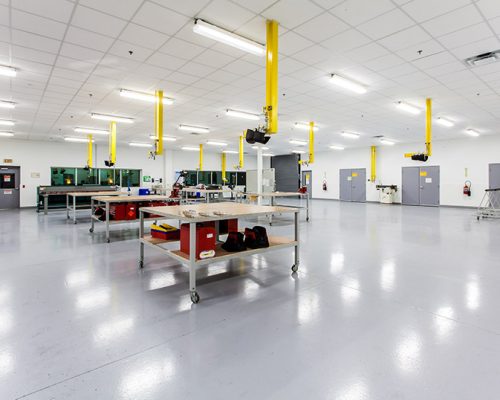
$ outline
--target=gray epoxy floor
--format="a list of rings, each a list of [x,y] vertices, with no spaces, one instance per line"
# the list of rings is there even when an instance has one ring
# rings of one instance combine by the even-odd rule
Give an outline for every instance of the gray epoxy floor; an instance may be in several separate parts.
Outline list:
[[[137,228],[125,233],[112,232],[112,243],[106,245],[101,225],[91,238],[86,221],[73,226],[61,212],[43,216],[29,210],[0,213],[0,399],[332,399],[353,400],[376,399],[496,399],[500,398],[500,221],[475,221],[471,210],[425,208],[313,201],[312,222],[301,222],[302,264],[297,276],[291,277],[292,251],[283,251],[215,265],[200,270],[199,291],[203,302],[193,306],[187,293],[187,270],[151,249],[146,249],[146,268],[142,273],[137,270]],[[293,227],[282,221],[270,230],[284,234]]]

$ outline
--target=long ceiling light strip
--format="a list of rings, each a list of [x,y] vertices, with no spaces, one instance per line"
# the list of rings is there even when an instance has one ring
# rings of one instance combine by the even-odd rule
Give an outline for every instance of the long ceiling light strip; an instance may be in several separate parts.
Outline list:
[[[233,150],[223,150],[223,153],[230,154],[237,154],[240,152]]]
[[[300,129],[309,131],[310,127],[310,125],[309,123],[301,122],[295,122],[295,127],[300,128]],[[313,128],[314,131],[316,131],[319,129],[317,125],[316,124]]]
[[[4,65],[0,65],[0,75],[11,77],[15,77],[17,74],[17,69],[13,67]]]
[[[0,131],[0,137],[10,137],[14,136],[14,133],[9,131]]]
[[[131,142],[130,141],[129,146],[136,147],[145,147],[149,148],[153,146],[152,145],[147,143]]]
[[[344,137],[351,139],[358,139],[360,138],[360,134],[349,132],[343,132],[340,134]]]
[[[65,137],[64,140],[69,142],[82,143],[87,143],[89,142],[88,138],[83,138],[69,137]]]
[[[219,146],[227,146],[228,144],[224,142],[214,141],[208,141],[206,142],[208,145]]]
[[[185,146],[181,147],[182,150],[187,151],[198,151],[200,150],[199,147]]]
[[[380,139],[380,142],[385,145],[395,145],[395,142],[391,140],[387,139],[382,139],[384,138]]]
[[[154,94],[150,94],[141,92],[134,91],[126,89],[120,89],[120,96],[133,99],[140,100],[152,103],[156,103],[156,97]],[[166,97],[163,97],[163,104],[166,105],[170,105],[174,104],[174,99]]]
[[[396,103],[396,107],[401,110],[409,113],[415,115],[417,115],[421,113],[421,109],[418,108],[407,103],[400,101]]]
[[[329,146],[330,148],[331,149],[340,151],[345,149],[345,147],[336,145],[333,145]]]
[[[16,105],[16,103],[9,101],[0,100],[0,108],[14,109]]]
[[[257,114],[237,110],[227,109],[226,111],[226,115],[233,117],[235,117],[250,120],[259,120],[260,116]]]
[[[90,128],[76,127],[74,130],[74,132],[79,133],[89,134],[108,135],[110,131],[106,130],[98,129],[94,128]]]
[[[92,119],[117,122],[132,124],[135,120],[132,118],[120,116],[110,115],[106,114],[92,113],[91,116]]]
[[[451,121],[447,119],[440,117],[439,116],[436,120],[436,124],[437,123],[443,126],[448,127],[453,127],[454,125],[455,124]]]
[[[168,136],[163,136],[163,140],[165,141],[174,142],[178,139],[176,137]],[[150,135],[149,137],[150,139],[155,140],[156,138],[156,136],[154,135]]]
[[[330,81],[331,83],[335,85],[359,94],[363,94],[367,92],[367,88],[364,86],[360,84],[342,76],[337,74],[331,74]]]
[[[472,129],[468,129],[467,128],[466,133],[469,135],[473,137],[477,137],[480,136],[479,132],[475,131],[477,130]]]
[[[10,120],[1,120],[0,118],[0,125],[3,126],[14,126],[15,124],[15,122]]]
[[[210,131],[210,129],[205,127],[195,126],[183,124],[180,124],[178,127],[179,130],[198,133],[209,133]]]
[[[199,19],[195,19],[193,28],[193,32],[220,42],[258,56],[265,56],[265,48],[263,45],[240,36]]]

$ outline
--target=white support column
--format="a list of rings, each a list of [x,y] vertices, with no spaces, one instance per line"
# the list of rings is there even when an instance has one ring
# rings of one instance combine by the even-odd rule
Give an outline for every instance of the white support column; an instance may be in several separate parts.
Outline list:
[[[260,195],[263,191],[263,162],[262,145],[258,144],[257,155],[257,192],[260,196],[257,196],[257,205],[261,205],[262,201],[262,197]]]

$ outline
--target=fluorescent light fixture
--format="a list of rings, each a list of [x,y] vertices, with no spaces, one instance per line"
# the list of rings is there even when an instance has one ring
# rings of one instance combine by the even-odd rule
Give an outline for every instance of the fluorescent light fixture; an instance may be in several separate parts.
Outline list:
[[[310,127],[309,123],[301,122],[295,122],[295,126],[298,128],[305,130],[309,130],[310,128]],[[313,129],[313,131],[317,131],[318,130],[318,126],[315,125]]]
[[[226,111],[226,115],[234,117],[246,119],[251,120],[259,120],[260,116],[257,114],[250,113],[242,111],[227,109]]]
[[[306,152],[302,150],[292,150],[292,153],[299,154],[303,154]]]
[[[168,136],[163,136],[163,140],[166,141],[174,142],[178,139],[176,137]],[[154,135],[150,135],[149,138],[153,140],[157,139],[156,138],[156,136]]]
[[[386,139],[382,138],[381,140],[380,138],[380,142],[385,145],[395,145],[395,142],[388,139]]]
[[[344,137],[352,139],[359,139],[360,135],[356,133],[348,132],[343,132],[340,134]]]
[[[133,99],[140,100],[152,103],[156,103],[156,96],[152,94],[151,94],[124,89],[120,89],[120,96]],[[174,99],[166,97],[163,97],[163,104],[166,105],[171,105],[174,103]]]
[[[441,117],[438,117],[436,120],[437,123],[443,126],[448,127],[453,127],[454,125],[455,124],[451,121]]]
[[[12,132],[4,131],[0,131],[0,136],[3,137],[10,137],[14,136],[14,133]]]
[[[0,120],[0,125],[5,126],[14,126],[15,124],[15,122],[10,120]]]
[[[206,142],[208,145],[219,146],[227,146],[227,143],[223,142],[213,141],[208,141]]]
[[[331,145],[330,147],[329,145],[330,149],[337,150],[344,150],[345,148],[346,147],[335,145]]]
[[[471,136],[476,137],[480,136],[479,132],[475,131],[477,130],[472,129],[468,129],[467,128],[466,133]]]
[[[421,110],[418,108],[406,103],[399,101],[400,102],[396,103],[396,107],[399,108],[399,109],[412,114],[417,115],[421,113]]]
[[[2,65],[0,65],[0,75],[12,77],[15,77],[17,74],[17,72],[16,68],[8,66]]]
[[[91,128],[84,128],[78,127],[74,129],[74,132],[80,133],[91,134],[97,134],[108,135],[110,131],[106,130]]]
[[[136,147],[152,147],[152,144],[145,143],[131,142],[130,141],[129,146]]]
[[[330,82],[338,86],[352,91],[359,94],[363,94],[367,92],[367,88],[362,85],[351,80],[341,76],[337,74],[332,74],[330,80]]]
[[[199,147],[185,146],[181,147],[182,150],[187,151],[198,151],[200,150]]]
[[[263,150],[269,150],[269,147],[263,146],[261,147],[259,147]],[[256,150],[260,148],[258,147],[260,146],[252,146],[252,149],[256,149]]]
[[[263,153],[262,155],[266,157],[272,157],[275,155],[271,153]]]
[[[120,116],[110,115],[105,114],[91,113],[91,117],[92,119],[108,121],[120,122],[124,123],[128,123],[130,124],[134,122],[133,118],[124,117]]]
[[[196,126],[181,124],[178,127],[179,130],[198,133],[209,133],[210,131],[210,129],[205,127]]]
[[[301,146],[303,146],[307,145],[307,141],[298,140],[294,139],[290,139],[292,140],[289,140],[289,143]]]
[[[193,32],[223,43],[258,56],[265,56],[265,47],[258,43],[245,38],[203,21],[199,19],[195,19],[193,28]]]
[[[69,137],[65,137],[64,140],[69,142],[82,143],[88,143],[89,140],[86,138]]]
[[[16,105],[17,104],[13,102],[0,100],[0,108],[14,109]]]
[[[223,153],[230,154],[239,154],[239,152],[234,150],[224,150]]]

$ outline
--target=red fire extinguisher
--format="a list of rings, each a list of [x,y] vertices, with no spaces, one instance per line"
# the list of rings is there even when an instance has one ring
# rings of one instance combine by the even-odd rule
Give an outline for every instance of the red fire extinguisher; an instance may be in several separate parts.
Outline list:
[[[471,181],[467,180],[464,185],[463,192],[464,195],[470,197],[471,195]]]

